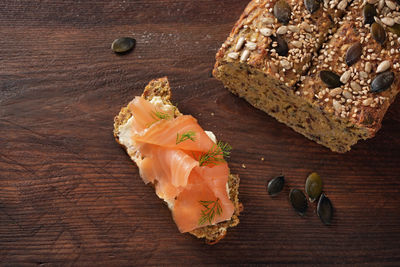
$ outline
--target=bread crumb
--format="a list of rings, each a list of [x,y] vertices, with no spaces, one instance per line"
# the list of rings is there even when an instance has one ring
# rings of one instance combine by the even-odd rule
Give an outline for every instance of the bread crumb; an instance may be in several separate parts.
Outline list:
[[[261,161],[264,161],[265,160],[264,157],[261,157]]]
[[[211,112],[211,116],[214,116],[216,114],[213,112]]]
[[[246,165],[244,164],[242,164],[242,168],[245,169],[246,169]]]

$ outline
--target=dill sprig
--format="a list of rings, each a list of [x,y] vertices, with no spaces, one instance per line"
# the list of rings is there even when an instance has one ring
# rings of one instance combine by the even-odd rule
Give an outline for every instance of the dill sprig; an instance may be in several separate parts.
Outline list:
[[[165,112],[159,111],[154,111],[152,112],[152,116],[155,120],[159,121],[158,120],[170,119],[172,117],[171,114],[169,114]]]
[[[222,213],[222,209],[220,204],[219,202],[219,198],[217,198],[216,201],[199,201],[200,203],[204,208],[205,209],[201,210],[201,216],[199,220],[199,225],[203,225],[204,224],[208,221],[211,225],[212,223],[213,218],[214,220],[215,214],[219,215]]]
[[[193,140],[191,141],[195,142],[195,137],[196,133],[193,131],[189,131],[187,132],[180,135],[181,134],[177,133],[176,142],[177,145],[182,142],[186,141],[187,140]]]
[[[207,152],[202,154],[199,159],[199,165],[201,166],[212,165],[216,165],[220,163],[225,162],[225,158],[229,158],[232,147],[227,143],[225,143],[220,141],[215,145]]]

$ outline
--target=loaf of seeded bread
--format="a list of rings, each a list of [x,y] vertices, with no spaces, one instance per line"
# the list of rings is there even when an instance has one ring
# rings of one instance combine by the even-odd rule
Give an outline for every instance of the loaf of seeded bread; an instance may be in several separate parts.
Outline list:
[[[228,180],[229,196],[233,203],[235,208],[235,212],[229,221],[222,222],[215,225],[211,225],[196,229],[191,232],[190,233],[198,238],[205,238],[207,244],[215,244],[225,236],[229,227],[234,227],[240,222],[238,217],[240,212],[243,208],[238,198],[239,191],[238,193],[240,179],[238,175],[230,174]],[[165,77],[159,79],[153,80],[147,85],[142,95],[146,99],[150,101],[154,96],[160,96],[165,104],[172,105],[170,101],[171,97],[171,92],[168,79]],[[134,162],[137,155],[130,154],[126,147],[119,142],[120,127],[126,123],[132,115],[128,108],[125,106],[115,118],[114,123],[114,136],[117,142],[121,144]],[[180,114],[178,108],[175,111],[177,115]]]
[[[344,107],[339,112],[338,103],[350,103],[350,101],[334,94],[340,90],[322,83],[318,73],[323,68],[329,70],[334,67],[334,61],[342,61],[348,51],[341,46],[350,41],[343,42],[343,38],[353,35],[360,38],[357,31],[351,32],[343,21],[362,21],[364,17],[353,9],[362,8],[360,1],[355,1],[350,8],[351,12],[342,20],[346,12],[347,0],[337,1],[325,1],[319,5],[319,0],[252,0],[234,27],[230,35],[217,54],[215,67],[213,73],[230,91],[244,98],[254,106],[264,111],[310,139],[328,147],[334,152],[345,152],[361,138],[370,138],[377,130],[387,107],[394,98],[387,96],[398,89],[397,82],[392,85],[393,91],[389,90],[382,95],[376,94],[373,100],[380,102],[381,110],[377,109],[378,104],[363,111],[359,110],[356,116]],[[395,34],[390,35],[386,44],[389,49],[378,50],[386,53],[398,48],[398,43],[393,44]],[[282,8],[289,5],[290,15],[288,20],[282,20]],[[363,58],[369,55],[363,54],[359,62],[360,67],[366,64]],[[329,38],[340,26],[337,37]],[[359,68],[354,65],[352,70],[354,75]],[[362,26],[363,30],[369,31],[369,27]],[[367,121],[372,121],[366,127],[358,125],[366,125]],[[343,93],[348,94],[341,84]],[[344,66],[340,65],[339,75]],[[338,48],[333,53],[332,46]],[[371,97],[367,94],[364,100]],[[332,111],[333,104],[337,108]],[[324,50],[319,50],[324,44]],[[325,54],[329,55],[327,60]]]
[[[398,35],[392,32],[392,28],[382,22],[389,18],[400,17],[399,13],[384,6],[379,10],[378,3],[366,7],[361,0],[354,0],[351,5],[338,30],[323,47],[318,56],[313,59],[312,67],[309,74],[296,90],[296,94],[310,104],[315,111],[309,115],[311,122],[304,121],[302,124],[306,129],[298,129],[311,139],[328,147],[334,151],[345,152],[361,139],[367,139],[373,137],[380,128],[382,120],[389,106],[394,100],[400,89],[400,40]],[[363,14],[364,10],[372,8],[376,9],[378,24],[373,20],[366,23]],[[376,40],[377,31],[382,31],[383,35]],[[400,6],[393,3],[399,11]],[[337,85],[330,84],[337,82]]]

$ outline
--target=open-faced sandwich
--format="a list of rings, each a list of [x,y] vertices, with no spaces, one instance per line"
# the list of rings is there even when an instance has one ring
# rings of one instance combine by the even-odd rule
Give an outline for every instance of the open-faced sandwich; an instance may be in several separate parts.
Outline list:
[[[231,174],[225,159],[229,154],[231,146],[217,141],[213,133],[205,131],[201,128],[194,117],[181,114],[178,110],[170,101],[171,93],[168,80],[164,77],[150,82],[141,96],[136,97],[116,116],[114,126],[114,135],[118,143],[122,145],[138,167],[140,175],[146,184],[152,184],[158,197],[167,203],[179,231],[183,233],[189,232],[199,238],[205,238],[207,243],[212,244],[217,242],[225,236],[228,228],[235,226],[239,223],[238,217],[241,207],[238,198],[239,176]]]

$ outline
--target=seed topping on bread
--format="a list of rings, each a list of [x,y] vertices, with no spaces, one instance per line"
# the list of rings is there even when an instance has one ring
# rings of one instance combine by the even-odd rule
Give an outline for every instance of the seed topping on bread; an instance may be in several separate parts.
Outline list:
[[[395,72],[399,73],[400,67],[400,46],[398,41],[400,32],[395,32],[392,27],[400,27],[395,21],[400,21],[400,6],[391,1],[392,9],[383,1],[370,1],[366,3],[356,0],[350,6],[350,12],[340,24],[344,26],[329,39],[342,40],[340,46],[335,42],[328,42],[323,45],[319,56],[314,59],[311,74],[319,74],[323,83],[324,75],[320,74],[329,71],[338,74],[342,85],[338,86],[341,90],[335,90],[332,94],[329,84],[314,93],[314,99],[321,104],[332,107],[332,112],[343,118],[350,118],[355,119],[362,114],[364,108],[376,109],[383,105],[389,98],[389,93],[385,93],[393,84],[396,78]],[[303,94],[302,89],[305,85],[301,84],[298,95]],[[345,54],[344,58],[336,57],[341,54]],[[340,51],[347,51],[346,54]],[[392,4],[396,5],[395,9]]]

